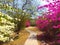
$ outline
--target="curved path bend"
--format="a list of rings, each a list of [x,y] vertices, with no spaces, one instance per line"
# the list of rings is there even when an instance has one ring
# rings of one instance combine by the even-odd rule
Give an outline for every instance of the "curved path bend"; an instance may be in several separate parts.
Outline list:
[[[36,32],[29,30],[25,30],[30,33],[30,34],[24,45],[38,45],[37,36],[36,38],[37,33],[34,33]]]

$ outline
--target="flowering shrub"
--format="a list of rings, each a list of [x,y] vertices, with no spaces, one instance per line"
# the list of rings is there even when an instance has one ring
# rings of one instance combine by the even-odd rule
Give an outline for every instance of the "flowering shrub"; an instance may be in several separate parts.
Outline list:
[[[60,14],[59,15],[58,14],[57,15],[46,15],[46,16],[43,16],[41,18],[36,21],[36,24],[37,26],[42,31],[46,32],[44,33],[43,37],[41,37],[39,36],[40,38],[42,38],[43,40],[47,41],[47,42],[52,40],[53,41],[57,40],[58,38],[57,37],[60,37]],[[59,35],[59,36],[56,36]],[[45,38],[44,38],[45,37]],[[60,43],[60,42],[59,42]]]
[[[28,19],[25,23],[26,27],[29,27],[30,25],[30,21]]]
[[[60,2],[60,1],[56,1],[58,2],[54,2],[47,5],[45,5],[41,8],[46,7],[48,8],[48,12],[47,12],[42,16],[38,16],[40,17],[36,20],[36,24],[39,29],[45,33],[41,35],[36,36],[39,38],[37,39],[39,39],[49,43],[50,42],[51,42],[50,45],[60,45],[60,4],[59,6]]]
[[[12,34],[13,36],[14,33],[15,25],[13,21],[12,22],[13,18],[7,15],[0,12],[0,41],[4,42],[8,41],[13,40]]]

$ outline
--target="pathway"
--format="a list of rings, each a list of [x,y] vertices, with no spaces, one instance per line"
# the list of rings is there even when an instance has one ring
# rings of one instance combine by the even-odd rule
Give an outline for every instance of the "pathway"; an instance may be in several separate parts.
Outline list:
[[[37,36],[36,38],[37,33],[34,33],[36,32],[29,30],[25,30],[28,31],[30,34],[24,45],[38,45]]]

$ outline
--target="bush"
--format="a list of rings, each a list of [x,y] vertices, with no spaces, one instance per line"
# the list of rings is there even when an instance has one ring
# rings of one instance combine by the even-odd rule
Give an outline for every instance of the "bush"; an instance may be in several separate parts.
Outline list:
[[[38,35],[37,38],[42,39],[43,41],[47,42],[48,44],[49,42],[53,43],[54,42],[54,44],[53,45],[55,45],[55,44],[60,44],[60,8],[59,9],[60,5],[58,5],[58,2],[56,6],[56,3],[53,4],[51,3],[49,5],[47,5],[47,8],[48,6],[51,6],[49,7],[49,10],[48,10],[49,12],[46,12],[45,15],[42,16],[39,16],[39,18],[36,20],[36,25],[40,30],[44,32],[42,35]],[[57,35],[59,35],[58,37]],[[57,7],[57,8],[54,8]],[[51,12],[49,13],[49,12]]]
[[[4,42],[9,41],[12,39],[13,41],[13,36],[11,35],[14,35],[15,25],[14,21],[13,23],[13,18],[9,16],[6,14],[4,14],[0,12],[0,41]]]

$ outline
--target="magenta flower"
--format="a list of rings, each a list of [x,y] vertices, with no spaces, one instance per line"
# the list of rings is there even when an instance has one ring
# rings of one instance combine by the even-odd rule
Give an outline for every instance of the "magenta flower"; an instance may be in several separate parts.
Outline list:
[[[58,41],[56,42],[60,44],[60,40],[56,40]]]
[[[59,16],[58,21],[60,21],[60,17]]]
[[[29,27],[30,25],[30,21],[28,19],[25,23],[26,27]]]
[[[53,26],[53,28],[58,28],[58,26]]]
[[[47,42],[51,42],[54,41],[52,42],[57,41],[59,44],[60,42],[60,40],[56,40],[58,39],[57,37],[60,37],[60,33],[58,35],[58,32],[60,32],[60,2],[59,0],[58,1],[51,3],[50,4],[39,7],[37,8],[40,9],[45,7],[48,8],[48,12],[45,12],[47,13],[43,16],[38,16],[40,17],[36,20],[36,24],[37,26],[40,30],[44,30],[42,31],[46,33],[42,35],[44,35],[45,36],[41,36],[39,35],[38,37],[43,40]],[[44,18],[43,19],[43,17],[44,17]],[[51,41],[51,40],[52,40],[53,41]],[[57,38],[57,39],[56,39],[56,38]]]
[[[58,26],[53,26],[53,28],[60,28],[60,25],[56,25]]]
[[[59,37],[60,37],[60,33],[56,35],[58,36]]]
[[[60,25],[57,25],[58,28],[60,28]]]

